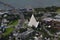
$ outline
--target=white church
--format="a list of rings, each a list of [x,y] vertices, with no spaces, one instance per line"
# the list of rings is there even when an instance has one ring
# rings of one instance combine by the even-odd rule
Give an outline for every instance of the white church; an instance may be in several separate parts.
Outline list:
[[[33,25],[36,29],[38,26],[39,22],[37,22],[33,14],[32,14],[31,18],[28,24],[28,26],[32,27]]]

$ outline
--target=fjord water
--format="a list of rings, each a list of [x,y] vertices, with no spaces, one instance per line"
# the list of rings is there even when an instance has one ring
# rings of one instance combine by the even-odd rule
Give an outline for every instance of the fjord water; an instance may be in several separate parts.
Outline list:
[[[1,1],[5,2],[6,3],[10,4],[17,8],[23,8],[28,6],[35,7],[40,7],[53,6],[60,6],[60,0],[0,0]],[[5,6],[2,7],[0,3],[0,8],[3,8]]]

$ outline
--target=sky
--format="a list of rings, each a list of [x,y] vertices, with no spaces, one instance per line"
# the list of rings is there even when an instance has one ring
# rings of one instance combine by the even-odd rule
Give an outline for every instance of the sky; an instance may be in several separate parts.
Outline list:
[[[37,7],[45,7],[54,5],[55,6],[60,6],[60,0],[0,0],[1,1],[2,1],[11,5],[17,8],[22,8],[29,7],[30,6],[34,8]],[[0,7],[1,7],[1,6],[0,5]]]

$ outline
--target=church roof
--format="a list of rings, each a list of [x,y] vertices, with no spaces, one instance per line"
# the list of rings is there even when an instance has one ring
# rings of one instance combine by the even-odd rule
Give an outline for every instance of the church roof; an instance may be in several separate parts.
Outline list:
[[[33,26],[37,27],[39,23],[40,22],[37,22],[34,16],[35,15],[32,15],[29,23],[28,26],[32,26],[31,27]]]

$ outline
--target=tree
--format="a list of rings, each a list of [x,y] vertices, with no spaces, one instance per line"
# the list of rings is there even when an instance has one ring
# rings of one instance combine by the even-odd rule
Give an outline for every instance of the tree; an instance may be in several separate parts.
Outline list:
[[[50,13],[52,14],[52,17],[56,16],[58,14],[54,13]]]

